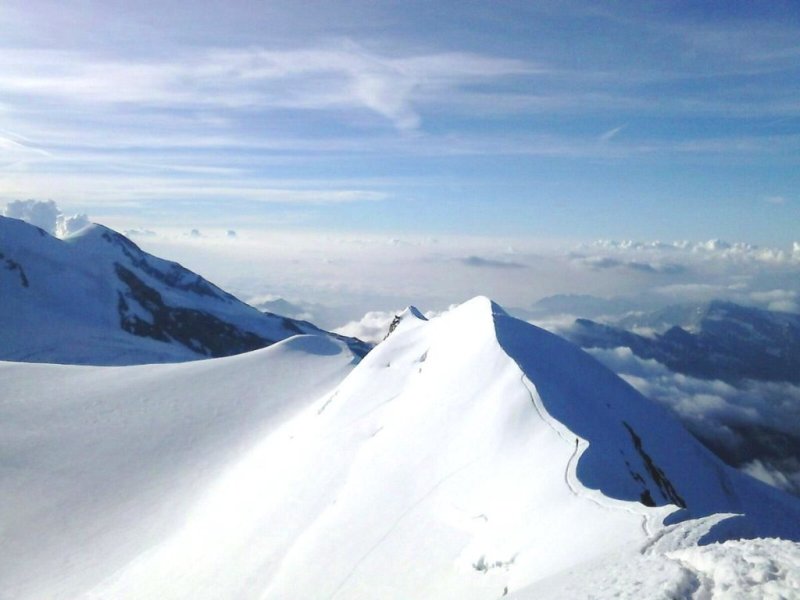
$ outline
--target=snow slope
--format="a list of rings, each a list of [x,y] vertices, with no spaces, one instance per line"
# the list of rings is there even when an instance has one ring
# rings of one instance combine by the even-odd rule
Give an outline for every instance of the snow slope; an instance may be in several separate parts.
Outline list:
[[[247,305],[180,265],[147,254],[125,237],[101,225],[90,225],[62,240],[20,220],[0,216],[0,359],[68,364],[119,365],[182,361],[231,355],[256,349],[300,333],[322,333],[309,323],[263,313]],[[345,340],[362,354],[369,349],[357,340]]]
[[[798,501],[725,467],[664,412],[572,344],[509,316],[486,298],[477,298],[429,322],[406,312],[389,337],[354,367],[355,358],[341,343],[318,337],[294,338],[253,354],[189,364],[117,368],[6,364],[0,368],[0,456],[10,457],[0,464],[0,556],[0,587],[8,598],[452,598],[640,597],[685,597],[717,580],[709,562],[766,554],[782,543],[777,566],[761,581],[736,581],[741,590],[758,593],[761,582],[789,590],[800,550],[795,542],[728,542],[724,550],[697,544],[742,537],[800,538]]]
[[[266,435],[277,429],[338,383],[352,369],[355,357],[343,344],[321,336],[298,336],[257,351],[228,358],[179,364],[118,367],[89,367],[0,362],[0,594],[0,598],[75,598],[163,540],[185,520],[201,496]],[[259,481],[258,485],[267,489],[269,482]]]

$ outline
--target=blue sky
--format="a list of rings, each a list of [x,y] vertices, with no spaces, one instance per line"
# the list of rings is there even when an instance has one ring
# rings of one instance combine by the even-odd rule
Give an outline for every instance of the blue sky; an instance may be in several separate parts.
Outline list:
[[[403,2],[167,2],[3,0],[0,13],[0,199],[54,199],[67,212],[84,211],[115,226],[251,227],[380,233],[447,234],[587,240],[602,238],[653,240],[721,238],[784,247],[800,237],[800,12],[796,2]]]

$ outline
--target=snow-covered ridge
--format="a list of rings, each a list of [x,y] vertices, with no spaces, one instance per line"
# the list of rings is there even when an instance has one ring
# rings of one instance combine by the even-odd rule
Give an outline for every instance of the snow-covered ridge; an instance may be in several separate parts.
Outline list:
[[[800,539],[800,524],[792,517],[800,507],[800,503],[726,466],[701,445],[667,410],[644,397],[605,367],[570,342],[535,326],[525,326],[500,310],[494,310],[498,342],[503,349],[516,362],[531,382],[548,413],[576,436],[587,441],[587,450],[581,456],[577,472],[583,486],[599,490],[608,497],[639,501],[647,505],[671,504],[683,509],[674,515],[677,519],[695,518],[717,513],[733,512],[745,514],[738,528],[761,531],[763,535],[782,535]]]
[[[623,583],[676,597],[698,588],[712,550],[697,550],[697,544],[715,540],[777,536],[797,541],[800,510],[797,500],[726,468],[669,416],[572,344],[511,317],[486,298],[477,298],[433,320],[407,319],[357,365],[347,347],[329,338],[296,337],[255,353],[189,364],[118,368],[67,367],[5,363],[0,366],[0,456],[14,456],[14,464],[0,463],[1,553],[12,558],[0,565],[0,578],[14,598],[476,598],[613,597]],[[781,551],[789,564],[800,554],[793,542]]]
[[[149,255],[122,235],[101,225],[91,224],[61,240],[36,227],[15,219],[0,217],[0,281],[3,291],[0,301],[0,359],[77,364],[114,365],[181,361],[234,354],[257,349],[299,333],[321,333],[313,324],[258,311],[178,264]],[[364,354],[368,348],[354,340],[347,340],[359,353]]]

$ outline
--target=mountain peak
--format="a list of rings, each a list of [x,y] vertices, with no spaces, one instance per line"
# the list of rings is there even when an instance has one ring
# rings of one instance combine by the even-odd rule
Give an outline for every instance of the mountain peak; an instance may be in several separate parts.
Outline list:
[[[482,295],[478,295],[466,301],[454,309],[457,310],[464,310],[487,311],[491,314],[507,315],[506,311],[497,303],[489,297]]]
[[[108,365],[174,362],[235,354],[264,347],[297,334],[329,335],[310,323],[259,312],[180,264],[150,255],[120,233],[100,224],[90,224],[62,240],[21,220],[0,218],[0,276],[5,280],[0,301],[0,358],[8,360]],[[359,357],[367,351],[363,343],[340,337]]]
[[[410,305],[402,311],[397,317],[401,319],[401,320],[407,317],[412,317],[424,321],[428,320],[418,308],[412,305]]]
[[[0,391],[13,390],[14,402],[6,403],[4,421],[10,431],[27,432],[4,440],[16,463],[0,477],[0,497],[12,498],[8,532],[0,543],[9,559],[0,564],[0,575],[13,597],[254,598],[543,598],[586,598],[599,589],[614,595],[632,577],[657,577],[639,596],[652,597],[686,589],[695,580],[673,553],[701,551],[703,542],[769,536],[800,538],[797,500],[724,467],[669,415],[569,342],[508,315],[488,298],[478,297],[428,322],[408,310],[396,332],[355,365],[339,343],[298,336],[264,350],[222,360],[128,369],[65,369],[52,365],[3,365]],[[582,579],[586,571],[608,568],[613,584]]]
[[[412,305],[410,305],[399,313],[395,315],[390,324],[388,331],[384,337],[384,340],[397,330],[402,324],[408,323],[423,322],[428,320],[419,309]]]

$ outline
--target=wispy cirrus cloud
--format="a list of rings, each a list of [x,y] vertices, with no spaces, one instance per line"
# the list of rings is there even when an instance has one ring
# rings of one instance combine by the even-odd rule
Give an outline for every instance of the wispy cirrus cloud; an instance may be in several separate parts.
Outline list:
[[[776,195],[772,195],[764,198],[764,202],[768,204],[777,205],[782,205],[786,203],[786,199],[784,196]]]
[[[380,53],[346,40],[315,47],[284,49],[207,47],[167,58],[111,57],[78,50],[6,49],[0,54],[0,91],[9,102],[0,122],[24,130],[26,140],[8,134],[0,138],[0,161],[4,161],[7,179],[0,191],[1,198],[52,196],[55,189],[61,201],[85,204],[93,198],[111,204],[154,199],[169,201],[195,197],[291,204],[331,204],[383,200],[393,195],[384,186],[352,187],[325,163],[328,156],[342,157],[434,153],[450,146],[444,139],[417,147],[415,141],[422,119],[419,107],[439,97],[454,97],[466,89],[533,73],[539,68],[529,61],[464,52]],[[305,166],[305,177],[285,186],[276,166]],[[323,122],[319,130],[310,130],[300,118],[285,119],[286,115],[306,114]],[[315,179],[326,183],[308,186],[301,179]]]
[[[256,175],[224,171],[220,173],[218,169],[161,165],[152,169],[154,173],[131,170],[121,173],[89,173],[74,175],[64,182],[58,172],[32,176],[8,174],[2,190],[8,200],[27,197],[52,197],[55,193],[60,198],[79,200],[83,206],[99,208],[104,205],[123,206],[132,203],[162,203],[166,198],[173,204],[190,201],[199,207],[204,201],[286,205],[325,205],[384,201],[393,194],[383,186],[377,189],[372,182],[324,182],[309,180],[274,180]]]
[[[12,169],[24,168],[32,162],[39,161],[52,158],[52,153],[41,148],[37,147],[26,140],[9,132],[4,132],[0,131],[0,165],[5,169]]]
[[[321,110],[367,110],[385,118],[401,131],[419,127],[421,118],[415,106],[419,98],[452,94],[467,86],[535,72],[539,69],[526,61],[455,52],[396,57],[371,52],[352,42],[347,41],[328,47],[290,50],[244,49],[212,49],[169,60],[117,60],[102,59],[80,52],[61,52],[42,50],[5,50],[0,61],[0,89],[5,95],[29,101],[58,101],[73,105],[99,105],[108,104],[162,107],[216,107],[236,109],[259,108]]]
[[[622,125],[609,130],[603,133],[599,137],[599,139],[604,142],[609,141],[617,136],[621,131],[625,129],[626,125]]]

